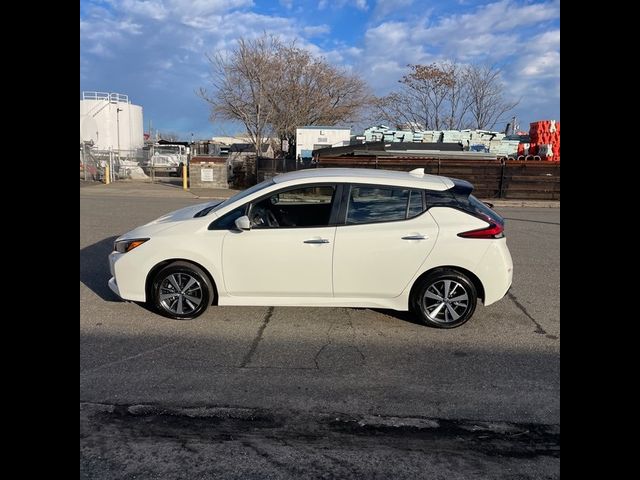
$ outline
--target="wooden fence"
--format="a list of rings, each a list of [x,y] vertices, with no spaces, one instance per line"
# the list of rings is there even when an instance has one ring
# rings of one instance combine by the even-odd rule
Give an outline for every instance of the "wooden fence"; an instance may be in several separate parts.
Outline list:
[[[375,168],[391,170],[408,171],[417,168],[424,168],[427,173],[467,180],[474,185],[474,195],[481,198],[560,200],[560,163],[543,161],[519,161],[477,160],[431,159],[413,157],[399,158],[361,157],[319,157],[317,166],[321,168],[337,167],[358,168]]]

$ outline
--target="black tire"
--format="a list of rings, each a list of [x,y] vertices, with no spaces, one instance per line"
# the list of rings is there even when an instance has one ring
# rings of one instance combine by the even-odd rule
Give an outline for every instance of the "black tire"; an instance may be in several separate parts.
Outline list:
[[[420,279],[413,292],[411,300],[411,309],[421,322],[429,326],[437,328],[456,328],[467,322],[472,316],[475,310],[477,302],[477,291],[473,282],[465,275],[455,270],[443,269],[435,271]],[[448,290],[448,296],[445,300],[445,290]]]
[[[214,290],[205,272],[200,268],[190,263],[178,261],[170,264],[159,270],[152,281],[151,288],[152,307],[161,315],[175,319],[193,319],[201,315],[213,301]]]

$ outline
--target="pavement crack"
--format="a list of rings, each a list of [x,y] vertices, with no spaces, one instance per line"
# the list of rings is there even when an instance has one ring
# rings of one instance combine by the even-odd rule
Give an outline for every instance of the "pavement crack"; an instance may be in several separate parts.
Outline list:
[[[259,329],[257,333],[256,337],[253,341],[250,349],[243,359],[241,363],[239,368],[244,368],[250,361],[252,356],[257,348],[258,345],[262,338],[264,331],[272,316],[275,307],[269,307],[266,314],[262,324]]]
[[[328,340],[317,352],[314,357],[315,368],[318,370],[320,369],[318,362],[318,358],[325,348],[329,346],[331,344],[331,340]]]
[[[352,321],[352,314],[353,310],[347,308],[346,311],[347,311],[347,315],[348,323],[352,333],[352,345],[351,345],[360,355],[363,361],[363,362],[367,360],[364,354],[360,349],[356,343],[357,337],[355,328]]]
[[[509,291],[508,294],[509,297],[520,310],[535,324],[536,328],[533,333],[542,334],[547,334],[547,333],[538,322],[534,319],[532,315],[531,316],[523,305],[522,305],[511,291]]]
[[[112,366],[121,363],[138,358],[145,355],[149,353],[155,352],[176,344],[182,343],[182,340],[177,341],[169,342],[154,348],[146,350],[137,354],[130,356],[114,361],[99,365],[95,367],[82,371],[81,374],[82,375],[101,369],[108,366]]]
[[[258,447],[254,442],[248,441],[244,441],[240,443],[246,447],[253,451],[253,452],[273,466],[281,470],[291,473],[297,473],[294,466],[290,466],[283,462],[281,462],[276,459],[266,451]]]
[[[318,359],[321,354],[324,350],[326,348],[332,343],[331,336],[331,331],[333,328],[336,322],[332,322],[329,326],[326,333],[326,343],[322,345],[318,351],[316,353],[314,357],[315,368],[318,370],[320,369],[318,362]]]

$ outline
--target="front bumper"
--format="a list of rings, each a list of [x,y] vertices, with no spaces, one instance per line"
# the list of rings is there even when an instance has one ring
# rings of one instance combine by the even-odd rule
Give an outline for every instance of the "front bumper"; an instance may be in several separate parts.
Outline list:
[[[109,256],[109,264],[110,272],[112,276],[108,283],[109,288],[121,298],[125,300],[146,302],[145,287],[145,271],[142,265],[134,260],[135,256],[130,253],[124,254],[113,251]]]
[[[108,285],[111,290],[117,295],[120,297],[121,297],[121,295],[116,282],[115,277],[111,277],[108,282]]]

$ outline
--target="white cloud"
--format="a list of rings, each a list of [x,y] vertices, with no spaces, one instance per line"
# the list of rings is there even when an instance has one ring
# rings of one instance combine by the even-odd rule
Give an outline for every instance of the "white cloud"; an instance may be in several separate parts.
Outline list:
[[[132,95],[145,106],[145,115],[154,116],[154,105],[159,98],[150,96],[152,92],[161,92],[162,102],[173,102],[178,110],[189,104],[190,110],[207,117],[193,91],[207,83],[208,66],[205,54],[232,50],[238,37],[257,38],[264,32],[277,34],[283,41],[291,41],[330,62],[359,72],[377,94],[385,94],[394,89],[410,63],[427,63],[453,58],[463,62],[487,62],[500,64],[509,83],[509,93],[531,108],[551,109],[558,98],[559,68],[559,30],[556,20],[559,14],[558,2],[532,3],[528,1],[502,0],[481,6],[465,5],[462,13],[436,15],[433,10],[414,0],[381,1],[350,0],[320,1],[317,9],[325,9],[322,15],[308,8],[303,11],[291,0],[281,0],[276,14],[258,13],[252,9],[253,0],[107,0],[110,9],[86,0],[80,22],[81,44],[81,85],[88,90],[120,91]],[[359,19],[358,28],[366,20],[365,31],[358,41],[345,42],[338,27],[332,28],[331,10],[340,8],[354,8],[351,14]],[[319,16],[326,23],[316,25]]]
[[[364,52],[357,65],[358,69],[379,94],[385,94],[397,88],[397,82],[407,71],[407,64],[423,64],[451,59],[464,63],[486,63],[500,65],[506,85],[505,94],[508,98],[521,99],[522,115],[538,115],[543,111],[556,110],[559,99],[559,29],[553,24],[559,16],[559,6],[557,2],[551,2],[530,4],[507,0],[500,1],[478,7],[468,6],[467,12],[437,17],[430,11],[421,16],[406,17],[402,20],[387,20],[369,27],[365,33]]]
[[[331,30],[330,26],[325,24],[320,25],[303,27],[303,32],[309,37],[319,36],[320,35],[329,33]]]
[[[348,6],[364,11],[368,10],[368,6],[366,0],[334,0],[330,2],[327,0],[319,0],[317,9],[323,10],[328,7],[331,9],[339,9]]]
[[[124,0],[120,3],[114,1],[114,8],[117,8],[124,12],[134,15],[138,15],[159,21],[163,20],[168,16],[169,12],[168,8],[165,6],[163,1],[143,0],[144,1],[134,0]]]
[[[386,0],[378,0],[375,7],[373,12],[374,18],[379,19],[383,18],[386,16],[395,12],[400,12],[406,9],[410,8],[414,1],[415,0],[396,0],[392,1]]]
[[[125,20],[117,23],[116,28],[121,31],[134,35],[138,35],[142,33],[142,24],[135,23],[129,20]]]

